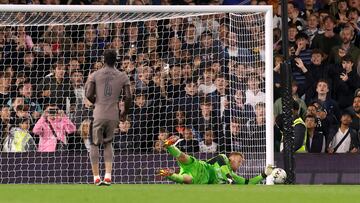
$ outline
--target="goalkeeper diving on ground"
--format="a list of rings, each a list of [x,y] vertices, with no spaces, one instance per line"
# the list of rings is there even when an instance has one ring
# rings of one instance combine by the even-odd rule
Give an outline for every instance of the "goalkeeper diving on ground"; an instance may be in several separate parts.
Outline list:
[[[199,160],[195,158],[180,151],[175,145],[175,144],[179,138],[175,136],[171,136],[166,140],[164,142],[164,146],[171,155],[175,157],[180,168],[180,173],[175,173],[169,169],[159,169],[159,175],[177,183],[192,184],[257,184],[263,180],[272,173],[274,168],[272,165],[268,165],[263,172],[259,175],[249,179],[244,178],[236,174],[236,172],[242,164],[244,160],[244,156],[239,152],[233,152],[228,155],[220,154],[214,157],[207,161]]]

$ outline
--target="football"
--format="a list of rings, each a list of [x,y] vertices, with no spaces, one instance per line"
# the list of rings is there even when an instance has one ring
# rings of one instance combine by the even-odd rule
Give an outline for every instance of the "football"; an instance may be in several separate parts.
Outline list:
[[[281,168],[275,168],[272,172],[271,176],[273,177],[273,182],[276,184],[280,184],[284,183],[287,177],[287,175],[285,171],[286,170],[284,170]]]

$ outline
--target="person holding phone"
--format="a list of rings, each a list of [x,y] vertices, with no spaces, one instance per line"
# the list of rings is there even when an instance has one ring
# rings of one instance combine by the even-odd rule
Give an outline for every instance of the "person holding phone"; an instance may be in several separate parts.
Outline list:
[[[47,106],[47,107],[42,117],[38,120],[33,129],[33,133],[40,137],[38,149],[39,152],[53,152],[66,149],[67,143],[67,139],[66,135],[76,132],[76,127],[64,113],[63,111],[58,108],[56,104],[51,104]]]

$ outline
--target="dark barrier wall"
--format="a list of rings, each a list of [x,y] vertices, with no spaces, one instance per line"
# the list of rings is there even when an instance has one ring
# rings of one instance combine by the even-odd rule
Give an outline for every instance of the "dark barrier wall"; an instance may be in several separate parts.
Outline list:
[[[0,153],[0,183],[92,183],[91,169],[87,153],[81,153],[64,152],[60,153]],[[322,154],[296,154],[296,177],[297,183],[304,184],[360,184],[360,155],[346,154],[338,154],[334,155]],[[139,154],[131,155],[122,155],[116,152],[115,157],[116,166],[114,164],[114,181],[117,183],[159,183],[162,179],[154,175],[157,168],[164,167],[174,167],[175,163],[173,158],[165,154],[153,155]],[[275,162],[278,167],[283,167],[282,154],[275,154]],[[203,159],[210,158],[212,154],[196,154],[195,156]]]
[[[360,154],[336,154],[332,155],[326,154],[295,154],[296,166],[296,183],[301,184],[360,184]],[[282,154],[275,154],[275,162],[277,166],[282,167],[283,165]]]

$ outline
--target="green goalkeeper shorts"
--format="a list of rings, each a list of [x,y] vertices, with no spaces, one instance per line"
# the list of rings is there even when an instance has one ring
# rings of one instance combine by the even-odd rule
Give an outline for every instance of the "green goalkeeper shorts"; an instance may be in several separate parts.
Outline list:
[[[178,163],[179,167],[180,165],[180,173],[181,175],[186,174],[192,176],[192,183],[195,184],[208,184],[211,182],[212,176],[211,166],[205,162],[197,159],[194,157],[190,156],[191,160],[192,158],[192,163],[188,164],[183,164],[179,162]]]

